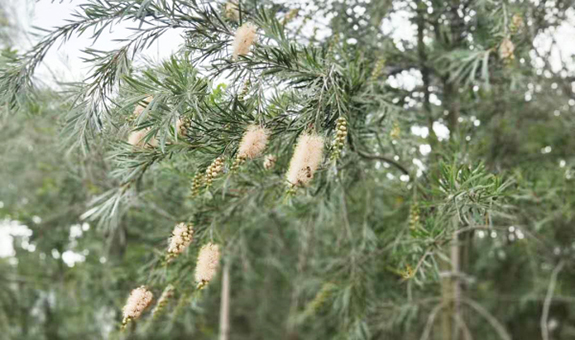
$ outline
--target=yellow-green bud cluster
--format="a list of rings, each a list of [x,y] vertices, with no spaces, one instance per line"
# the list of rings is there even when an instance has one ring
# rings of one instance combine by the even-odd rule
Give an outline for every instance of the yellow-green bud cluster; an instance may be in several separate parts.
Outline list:
[[[187,135],[188,130],[191,128],[191,119],[188,117],[184,117],[180,118],[181,122],[182,122],[179,126],[179,130],[178,132],[181,136],[186,137]]]
[[[335,160],[339,158],[344,145],[348,133],[347,126],[347,122],[345,118],[339,117],[337,121],[336,128],[336,135],[333,141],[333,145],[332,149],[331,158]]]
[[[385,60],[386,59],[382,58],[377,61],[375,66],[372,72],[370,79],[371,82],[376,81],[382,73],[383,70],[385,66]]]
[[[421,228],[420,215],[419,205],[413,204],[410,209],[409,224],[409,228],[412,230],[416,230],[420,228]]]
[[[390,137],[393,139],[397,139],[399,138],[401,133],[401,129],[398,123],[396,122],[394,122],[390,133]]]
[[[415,273],[412,267],[408,264],[407,263],[405,270],[404,269],[401,273],[401,275],[404,280],[408,280],[412,278],[415,274]]]
[[[243,101],[248,94],[251,86],[251,81],[248,79],[244,84],[241,91],[238,96],[239,101]]]
[[[511,33],[515,33],[521,29],[522,29],[524,25],[524,21],[521,15],[519,14],[514,14],[511,20],[511,22],[509,28],[511,32]]]
[[[242,155],[238,155],[235,160],[231,168],[232,171],[235,171],[246,161],[247,157]]]
[[[191,192],[191,197],[196,197],[200,194],[200,190],[201,190],[204,178],[204,176],[201,172],[197,172],[192,181]]]
[[[296,17],[299,12],[299,9],[295,8],[297,9],[292,9],[285,15],[283,23],[284,25],[288,23]]]
[[[173,298],[175,289],[172,285],[168,285],[164,290],[158,301],[158,302],[153,311],[152,314],[153,319],[157,319],[163,312],[170,299]]]
[[[313,315],[323,307],[328,299],[332,294],[337,287],[335,284],[329,282],[324,284],[320,290],[316,295],[312,301],[308,304],[304,312],[307,317]]]
[[[224,165],[224,158],[222,157],[217,157],[207,169],[206,171],[205,178],[206,187],[210,187],[214,179],[220,175],[223,171]]]

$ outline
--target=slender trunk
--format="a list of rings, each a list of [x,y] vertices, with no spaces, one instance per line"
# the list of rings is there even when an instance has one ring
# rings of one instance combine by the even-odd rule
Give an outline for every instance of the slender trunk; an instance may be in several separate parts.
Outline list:
[[[229,340],[230,324],[229,318],[230,308],[230,280],[229,275],[230,267],[229,260],[224,262],[222,277],[221,305],[220,308],[220,333],[219,340]]]
[[[452,300],[453,307],[452,314],[452,321],[454,321],[452,327],[452,340],[459,340],[460,330],[460,322],[464,322],[460,312],[462,292],[460,283],[461,267],[461,246],[459,238],[456,232],[454,232],[451,247],[451,272]],[[454,225],[457,225],[457,216],[454,216]]]

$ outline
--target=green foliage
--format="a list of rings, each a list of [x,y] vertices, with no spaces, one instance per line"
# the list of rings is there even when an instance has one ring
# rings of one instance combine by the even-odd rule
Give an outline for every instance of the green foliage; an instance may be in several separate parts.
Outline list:
[[[574,4],[569,0],[553,3],[554,10],[541,15],[544,4],[531,2],[353,1],[344,2],[314,1],[315,6],[301,8],[295,21],[290,7],[267,1],[241,1],[239,20],[225,16],[225,5],[191,0],[93,0],[79,7],[73,21],[51,32],[31,50],[22,54],[6,51],[0,71],[0,93],[5,106],[2,118],[2,161],[10,166],[0,169],[1,216],[30,226],[35,252],[16,242],[16,263],[1,259],[9,280],[0,279],[0,323],[10,339],[100,338],[121,339],[211,339],[226,332],[218,317],[228,315],[232,339],[468,339],[476,337],[510,339],[568,338],[574,334],[572,305],[574,218],[572,73],[565,62],[558,73],[532,44],[548,27],[568,23],[565,11]],[[138,25],[117,51],[86,50],[85,62],[93,68],[83,83],[69,85],[61,95],[34,87],[33,73],[53,44],[90,31],[94,40],[124,21]],[[300,187],[287,184],[286,176],[298,137],[305,133],[318,134],[331,144],[346,121],[346,135],[340,135],[336,158],[327,146],[309,186]],[[152,318],[147,312],[120,333],[121,308],[131,289],[145,284],[157,298],[171,284],[175,289],[162,314]],[[204,287],[193,280],[198,252],[209,241],[221,245],[229,286],[219,276]],[[179,51],[162,63],[142,65],[134,60],[150,45],[170,29],[181,29],[185,40]],[[264,154],[237,162],[239,145],[248,125],[263,126],[271,133]],[[194,242],[172,262],[166,263],[167,238],[180,221],[194,224]],[[259,27],[249,54],[232,59],[234,32],[247,21]],[[403,14],[413,26],[413,39],[406,41],[385,33],[381,26]],[[321,17],[327,18],[327,39],[301,27]],[[90,251],[72,268],[54,254],[68,251]],[[81,238],[70,240],[70,227],[88,222],[92,225]],[[227,297],[225,288],[230,288],[231,310],[218,306]],[[512,44],[511,56],[500,52],[505,39]],[[273,166],[264,165],[264,155],[274,155]],[[72,152],[65,153],[58,147],[63,139]],[[134,142],[134,133],[142,133],[141,141]],[[24,110],[29,116],[9,115]],[[414,86],[401,85],[407,78]],[[442,135],[438,126],[450,132]]]

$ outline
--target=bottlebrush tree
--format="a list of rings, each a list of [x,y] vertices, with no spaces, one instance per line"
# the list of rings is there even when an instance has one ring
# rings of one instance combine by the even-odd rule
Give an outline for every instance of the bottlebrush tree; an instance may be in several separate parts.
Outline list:
[[[266,339],[461,339],[484,338],[559,339],[574,334],[572,297],[573,220],[574,70],[567,59],[551,62],[558,44],[552,31],[574,21],[573,1],[315,1],[301,5],[275,1],[91,0],[79,6],[72,21],[50,32],[28,52],[8,56],[0,75],[0,89],[7,112],[23,111],[38,93],[33,74],[49,50],[75,35],[90,34],[93,39],[125,22],[138,24],[119,48],[107,51],[87,49],[85,62],[93,67],[84,82],[65,85],[66,110],[62,113],[63,137],[71,148],[89,158],[95,149],[107,152],[109,190],[94,197],[89,210],[79,217],[95,225],[111,248],[121,248],[115,268],[132,268],[116,292],[113,336],[143,339],[175,338]],[[137,63],[144,50],[170,30],[181,30],[184,40],[178,52],[160,63]],[[410,36],[402,39],[388,30],[398,19]],[[548,50],[537,45],[542,39],[549,42]]]

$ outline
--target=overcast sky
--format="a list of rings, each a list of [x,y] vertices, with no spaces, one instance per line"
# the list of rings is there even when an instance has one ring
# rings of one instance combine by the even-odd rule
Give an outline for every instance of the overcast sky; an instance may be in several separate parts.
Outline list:
[[[113,32],[106,31],[93,46],[89,34],[79,37],[73,37],[62,45],[58,44],[48,53],[44,63],[44,68],[39,71],[40,76],[48,76],[45,67],[49,67],[61,80],[72,81],[82,80],[89,70],[81,61],[82,54],[81,50],[87,47],[103,50],[109,50],[119,46],[113,39],[125,38],[131,34],[128,28],[131,24],[124,24],[120,26],[115,26]],[[22,0],[11,0],[15,11],[16,11],[23,30],[29,32],[17,42],[19,49],[28,49],[31,45],[31,41],[37,41],[38,37],[33,35],[39,32],[33,28],[52,29],[66,24],[66,20],[73,18],[72,14],[79,5],[88,1],[82,0],[39,0],[38,2]],[[168,57],[174,52],[183,41],[180,35],[181,31],[173,30],[168,32],[149,49],[144,54],[147,58],[160,59]]]

